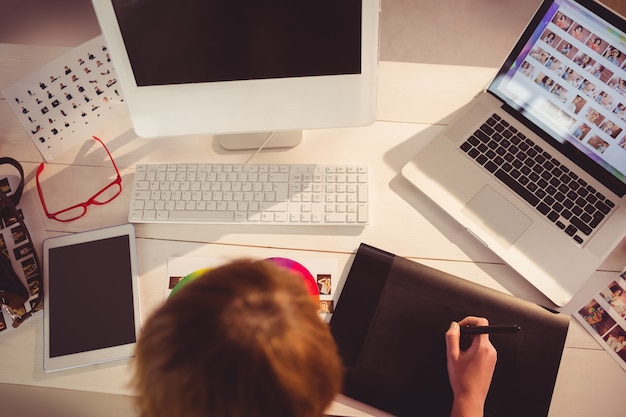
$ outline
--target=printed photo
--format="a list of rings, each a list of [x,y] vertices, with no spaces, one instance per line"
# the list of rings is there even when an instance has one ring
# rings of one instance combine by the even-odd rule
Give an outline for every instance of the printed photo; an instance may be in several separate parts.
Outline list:
[[[618,103],[616,107],[613,109],[613,113],[623,121],[626,121],[626,104],[622,103]]]
[[[333,314],[334,312],[334,304],[333,300],[320,300],[319,303],[320,306],[319,311],[320,314]]]
[[[626,96],[626,81],[624,78],[620,77],[615,77],[611,79],[610,79],[608,83],[609,86],[623,96]]]
[[[600,130],[614,139],[622,132],[622,128],[616,123],[610,120],[605,120],[600,126]]]
[[[576,126],[576,127],[572,133],[573,136],[577,139],[582,141],[591,129],[591,127],[584,123],[579,124],[581,125]]]
[[[589,122],[596,125],[597,126],[599,126],[605,118],[599,111],[595,109],[590,107],[586,112],[585,117]]]
[[[534,66],[529,63],[528,61],[524,61],[521,66],[521,71],[523,75],[529,78],[532,78],[534,71]]]
[[[614,107],[614,100],[613,96],[606,91],[600,91],[596,96],[594,99],[595,102],[603,107],[608,110],[612,110]]]
[[[624,61],[625,57],[624,53],[623,53],[618,49],[612,46],[609,46],[606,50],[603,55],[604,58],[615,66],[620,67]]]
[[[601,55],[603,54],[606,49],[608,45],[609,44],[600,37],[592,34],[589,38],[586,44],[591,50]]]
[[[601,154],[605,152],[608,147],[610,146],[609,143],[597,135],[593,135],[587,142],[590,147],[594,149],[599,153]]]
[[[580,66],[581,69],[588,69],[589,67],[593,67],[593,65],[597,62],[585,53],[581,52],[574,58],[574,63],[575,63]]]
[[[557,27],[566,31],[569,29],[573,22],[573,20],[561,12],[560,11],[556,13],[556,14],[552,21]]]
[[[622,327],[618,325],[609,332],[603,339],[606,343],[609,349],[618,354],[622,361],[626,361],[626,332]]]
[[[622,287],[614,280],[607,288],[600,292],[601,296],[607,301],[613,310],[623,317],[626,317],[626,293]]]
[[[594,77],[598,79],[603,83],[607,83],[614,73],[604,65],[602,63],[596,62],[595,64],[586,67],[585,70],[589,73]]]
[[[25,232],[21,225],[11,229],[11,233],[13,241],[16,244],[20,243],[28,239]]]
[[[531,51],[530,56],[532,57],[538,61],[542,64],[545,64],[548,59],[551,56],[546,51],[539,47],[536,47]]]
[[[576,95],[573,100],[572,100],[568,106],[568,110],[577,115],[587,102],[582,96],[578,95]]]
[[[569,67],[565,69],[565,71],[561,74],[561,78],[572,85],[576,87],[583,81],[583,77],[577,72],[577,68]]]
[[[593,300],[577,312],[591,328],[595,330],[597,334],[602,335],[606,334],[616,323],[614,319],[604,310],[596,300]]]
[[[580,91],[587,96],[592,98],[595,96],[597,89],[596,84],[591,82],[589,79],[585,79],[579,84],[578,89]]]
[[[570,28],[568,32],[573,38],[582,43],[584,43],[587,38],[589,37],[590,33],[591,32],[582,26],[582,25],[574,23],[574,24],[570,26]]]
[[[559,75],[564,71],[565,67],[565,65],[554,56],[550,56],[550,57],[545,63],[545,67],[549,69]]]
[[[564,55],[571,60],[574,58],[579,51],[579,48],[575,47],[572,43],[564,39],[558,44],[557,49],[557,51],[562,54]]]
[[[562,39],[561,37],[557,36],[558,35],[554,32],[548,29],[546,29],[541,36],[542,41],[549,46],[554,47],[556,47]]]
[[[318,288],[320,295],[331,295],[332,289],[332,285],[331,276],[327,274],[319,274],[321,275],[317,275],[316,279]]]

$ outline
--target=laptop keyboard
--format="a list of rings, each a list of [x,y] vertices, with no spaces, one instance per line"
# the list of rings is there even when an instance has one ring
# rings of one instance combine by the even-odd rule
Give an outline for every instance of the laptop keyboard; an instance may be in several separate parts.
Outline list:
[[[492,174],[535,208],[557,227],[562,230],[579,244],[583,244],[586,239],[616,205],[543,149],[495,113],[470,137],[459,147]]]

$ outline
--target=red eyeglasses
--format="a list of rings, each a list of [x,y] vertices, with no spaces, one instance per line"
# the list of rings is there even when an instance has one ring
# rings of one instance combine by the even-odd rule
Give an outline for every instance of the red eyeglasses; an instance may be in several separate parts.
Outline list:
[[[36,172],[36,183],[39,196],[44,212],[48,218],[61,222],[67,222],[75,220],[85,215],[90,205],[103,205],[108,203],[117,197],[122,191],[122,178],[118,169],[108,149],[102,140],[94,136],[93,139],[99,142],[104,148],[109,157],[116,172],[116,178],[86,201],[58,211],[50,213],[46,204],[40,182],[40,174],[43,172],[45,164],[41,163]]]

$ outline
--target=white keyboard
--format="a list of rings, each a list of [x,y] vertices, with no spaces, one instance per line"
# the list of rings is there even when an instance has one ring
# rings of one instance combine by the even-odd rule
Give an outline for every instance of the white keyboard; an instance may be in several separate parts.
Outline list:
[[[362,226],[368,224],[368,189],[369,183],[367,166],[353,165],[280,164],[273,165],[246,164],[138,164],[136,169],[128,221],[135,223],[255,224],[276,225],[337,225]]]

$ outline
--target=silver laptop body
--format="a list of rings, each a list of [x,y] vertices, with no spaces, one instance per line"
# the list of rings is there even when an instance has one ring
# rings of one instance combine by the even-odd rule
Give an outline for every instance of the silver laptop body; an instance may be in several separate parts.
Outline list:
[[[564,306],[626,235],[626,198],[626,24],[624,18],[597,3],[587,0],[549,0],[543,2],[488,89],[477,96],[442,134],[426,145],[402,170],[403,175],[557,305]]]

